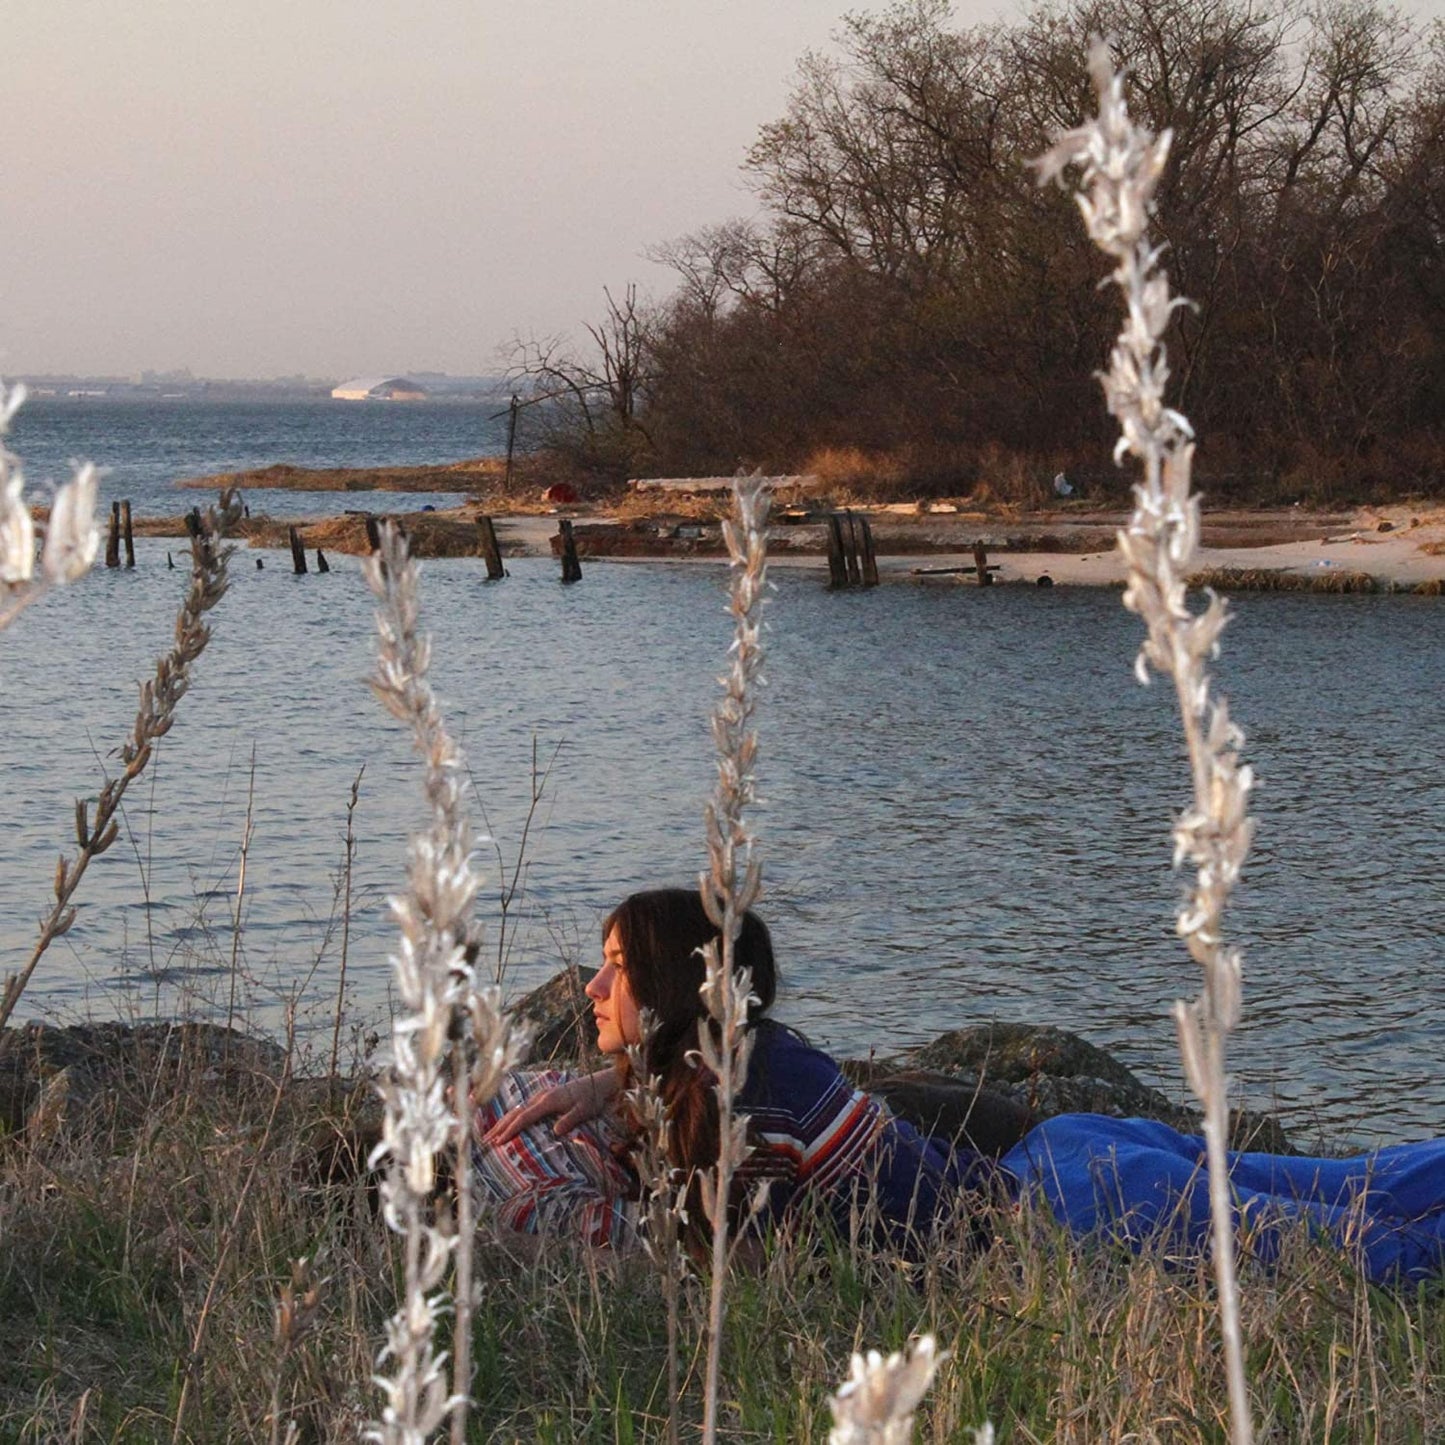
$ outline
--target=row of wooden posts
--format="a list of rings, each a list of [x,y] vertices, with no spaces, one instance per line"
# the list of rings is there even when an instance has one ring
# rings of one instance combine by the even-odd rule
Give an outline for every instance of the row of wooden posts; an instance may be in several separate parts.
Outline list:
[[[132,527],[131,501],[112,501],[111,514],[105,556],[105,565],[109,568],[120,567],[120,551],[123,538],[127,568],[135,568],[135,558]]]
[[[868,588],[879,585],[878,571],[870,524],[866,516],[856,515],[850,510],[829,513],[827,519],[829,589]]]
[[[868,588],[878,585],[878,569],[869,519],[850,510],[830,513],[827,518],[829,589]],[[130,500],[113,501],[105,557],[106,567],[119,567],[123,541],[127,569],[135,566]],[[481,552],[486,564],[488,580],[499,580],[508,575],[504,567],[492,517],[483,515],[477,519]],[[571,584],[583,578],[571,520],[559,519],[559,529],[562,582]],[[991,585],[996,566],[989,566],[984,542],[978,540],[974,547],[974,568],[979,586]],[[295,575],[308,573],[306,553],[297,527],[291,525],[287,530]],[[380,522],[374,514],[364,514],[368,542],[373,553],[380,548]],[[323,550],[316,548],[316,569],[320,574],[331,571]],[[193,509],[186,519],[188,528],[194,535],[199,529],[199,512]]]
[[[827,529],[829,590],[876,587],[879,581],[876,556],[868,517],[846,510],[828,514]],[[990,586],[999,567],[988,562],[985,543],[980,539],[973,546],[974,567],[927,569],[939,573],[966,574],[974,571],[979,586]]]
[[[480,550],[486,566],[488,581],[498,581],[509,575],[503,563],[493,520],[488,514],[477,518]],[[559,534],[561,541],[562,582],[569,583],[580,581],[582,574],[571,520],[559,520]],[[380,549],[380,521],[373,514],[365,514],[365,524],[369,546],[372,552]],[[295,528],[291,529],[293,557],[297,554],[298,542]],[[297,571],[304,571],[304,560]]]

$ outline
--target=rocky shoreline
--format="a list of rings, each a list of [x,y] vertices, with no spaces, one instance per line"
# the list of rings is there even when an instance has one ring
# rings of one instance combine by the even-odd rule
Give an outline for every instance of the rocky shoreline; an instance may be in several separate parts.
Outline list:
[[[380,1107],[366,1077],[295,1076],[286,1050],[278,1043],[204,1021],[57,1025],[34,1022],[0,1031],[0,1140],[111,1139],[141,1125],[146,1101],[181,1086],[227,1095],[284,1086],[290,1095],[288,1115],[303,1126],[313,1111],[319,1153],[363,1160],[380,1132]],[[895,1056],[843,1062],[845,1073],[926,1131],[946,1138],[959,1134],[980,1087],[1005,1094],[1040,1119],[1071,1111],[1157,1119],[1185,1132],[1198,1132],[1200,1117],[1145,1083],[1107,1052],[1076,1034],[1055,1027],[993,1022],[963,1027]],[[516,1002],[513,1013],[532,1028],[531,1062],[597,1066],[584,975],[574,966]],[[1283,1126],[1270,1114],[1239,1110],[1232,1117],[1233,1146],[1282,1153],[1294,1152]],[[346,1100],[344,1138],[337,1136],[337,1100]]]

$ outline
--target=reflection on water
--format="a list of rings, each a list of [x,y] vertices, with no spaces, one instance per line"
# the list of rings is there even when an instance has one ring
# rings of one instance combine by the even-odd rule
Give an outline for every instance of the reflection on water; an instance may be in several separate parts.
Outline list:
[[[766,869],[765,910],[780,943],[786,1016],[835,1052],[889,1051],[991,1017],[1058,1023],[1110,1048],[1171,1094],[1180,1091],[1168,1006],[1197,980],[1171,928],[1183,881],[1169,870],[1169,825],[1188,781],[1168,690],[1137,688],[1128,672],[1139,629],[1112,591],[898,587],[828,596],[815,575],[781,573],[772,612],[757,822]],[[1445,1002],[1441,744],[1445,665],[1438,604],[1423,598],[1243,598],[1220,669],[1259,777],[1257,843],[1230,923],[1246,950],[1246,1022],[1231,1059],[1249,1099],[1357,1138],[1445,1132]],[[259,574],[244,554],[177,727],[128,802],[122,838],[84,882],[80,921],[35,977],[26,1004],[34,1012],[165,1008],[177,977],[230,967],[239,850],[255,747],[254,822],[238,951],[263,1021],[274,1023],[288,994],[318,1024],[334,998],[340,942],[338,895],[348,789],[363,763],[349,968],[357,1015],[375,1020],[385,1010],[392,929],[383,900],[402,878],[404,833],[419,811],[418,773],[405,740],[368,697],[370,602],[351,558],[326,577],[291,578],[279,559]],[[482,847],[494,944],[501,878],[510,877],[531,794],[533,753],[550,769],[506,933],[510,982],[536,983],[566,954],[594,955],[599,914],[630,888],[694,875],[711,764],[705,723],[729,635],[718,568],[598,565],[567,590],[546,562],[514,561],[508,582],[486,586],[478,562],[435,563],[424,572],[425,619],[435,636],[435,683],[472,764],[476,803],[499,842]],[[0,643],[7,829],[0,841],[0,968],[11,970],[27,949],[76,790],[93,789],[130,722],[136,684],[167,637],[184,574],[164,570],[165,543],[141,542],[137,572],[100,573],[29,613]]]

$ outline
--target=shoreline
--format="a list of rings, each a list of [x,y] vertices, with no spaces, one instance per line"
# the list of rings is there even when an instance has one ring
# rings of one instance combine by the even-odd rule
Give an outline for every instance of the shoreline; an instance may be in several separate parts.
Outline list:
[[[1445,594],[1445,506],[1401,504],[1342,513],[1308,512],[1296,508],[1248,513],[1232,510],[1204,514],[1195,580],[1227,590],[1420,591]],[[974,544],[983,543],[998,584],[1089,586],[1122,586],[1126,574],[1113,537],[1128,519],[1122,512],[984,512],[873,504],[851,508],[869,521],[875,541],[880,582],[974,586]],[[492,515],[504,558],[552,557],[560,521],[571,521],[583,562],[722,562],[724,558],[719,526],[711,508],[699,515],[639,508],[631,497],[618,507],[601,504],[503,511],[501,498],[486,498],[439,511],[390,513],[407,527],[417,556],[428,559],[478,556],[477,518]],[[237,533],[252,548],[287,549],[289,528],[296,527],[305,548],[363,556],[369,549],[361,510],[339,515],[280,519],[252,514]],[[827,566],[825,532],[820,513],[776,521],[770,528],[770,566],[820,569]],[[136,536],[183,537],[184,518],[136,518]]]

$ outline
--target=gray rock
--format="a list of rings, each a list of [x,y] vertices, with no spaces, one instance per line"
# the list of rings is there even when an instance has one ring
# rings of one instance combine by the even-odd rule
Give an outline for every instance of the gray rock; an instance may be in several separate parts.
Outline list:
[[[842,1068],[856,1083],[885,1098],[893,1109],[932,1135],[947,1136],[1007,1129],[1010,1111],[996,1103],[980,1109],[980,1089],[995,1094],[1036,1120],[1071,1111],[1156,1119],[1184,1132],[1199,1132],[1201,1116],[1148,1085],[1106,1051],[1075,1034],[1057,1027],[995,1022],[952,1031],[893,1059],[843,1062]],[[529,1061],[598,1063],[590,1006],[582,992],[593,971],[574,968],[562,972],[515,1004],[513,1011],[536,1029]],[[1283,1128],[1273,1116],[1240,1109],[1231,1117],[1232,1146],[1276,1153],[1294,1153]]]
[[[856,1078],[870,1072],[868,1087],[886,1095],[890,1077],[923,1071],[940,1090],[951,1084],[962,1101],[982,1089],[997,1091],[1024,1106],[1036,1120],[1070,1112],[1154,1119],[1186,1133],[1200,1132],[1202,1116],[1149,1086],[1106,1051],[1075,1034],[1057,1027],[995,1022],[952,1031],[895,1059],[849,1069]],[[1231,1147],[1283,1154],[1294,1152],[1282,1126],[1273,1116],[1240,1109],[1231,1114]]]
[[[596,971],[572,965],[510,1006],[514,1019],[527,1023],[532,1028],[532,1038],[527,1054],[528,1063],[578,1062],[596,1064],[601,1059],[596,1048],[596,1031],[590,1002],[583,991]]]
[[[275,1043],[214,1024],[200,1022],[129,1024],[109,1022],[61,1027],[38,1023],[0,1030],[0,1133],[14,1133],[27,1127],[51,1136],[63,1127],[103,1113],[116,1122],[144,1108],[144,1101],[183,1077],[213,1079],[235,1089],[258,1078],[275,1079],[285,1070],[286,1052]]]

